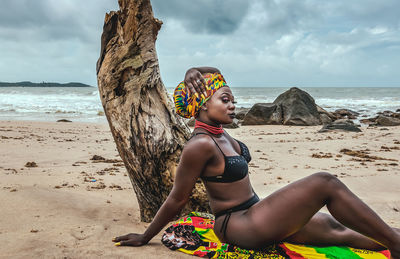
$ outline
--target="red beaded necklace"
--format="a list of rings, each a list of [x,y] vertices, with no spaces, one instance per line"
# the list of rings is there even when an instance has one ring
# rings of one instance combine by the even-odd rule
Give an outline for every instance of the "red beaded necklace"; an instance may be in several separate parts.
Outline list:
[[[212,126],[205,123],[201,122],[197,120],[195,122],[195,130],[196,128],[200,128],[204,129],[212,134],[214,134],[216,135],[224,133],[224,131],[222,125],[221,125],[218,127]]]

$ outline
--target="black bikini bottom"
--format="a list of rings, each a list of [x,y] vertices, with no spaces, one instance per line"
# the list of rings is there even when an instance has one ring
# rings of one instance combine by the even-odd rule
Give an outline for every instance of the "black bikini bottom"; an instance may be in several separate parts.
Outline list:
[[[248,209],[260,200],[256,193],[248,200],[238,205],[226,210],[221,211],[215,214],[215,219],[216,219],[221,216],[225,215],[225,217],[220,231],[223,232],[224,237],[225,237],[227,225],[230,218],[232,212],[235,212]]]

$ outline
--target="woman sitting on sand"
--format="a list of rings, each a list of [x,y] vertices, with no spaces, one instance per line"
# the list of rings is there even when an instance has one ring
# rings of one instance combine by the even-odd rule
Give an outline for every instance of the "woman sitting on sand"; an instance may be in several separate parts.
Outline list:
[[[243,248],[254,249],[265,247],[269,244],[284,241],[295,243],[326,246],[335,245],[374,250],[389,249],[393,258],[400,258],[400,230],[388,226],[379,216],[348,189],[340,180],[328,173],[317,173],[294,182],[260,200],[254,192],[250,182],[247,164],[251,158],[246,145],[232,138],[220,125],[232,123],[235,113],[234,96],[217,68],[203,67],[189,69],[185,76],[185,80],[176,88],[174,96],[177,113],[185,117],[196,117],[196,124],[192,137],[184,147],[176,173],[173,189],[144,234],[130,234],[112,239],[118,246],[140,246],[148,243],[168,223],[177,215],[186,204],[198,178],[202,179],[206,188],[211,208],[215,216],[215,233],[222,242],[233,244]],[[317,211],[326,205],[332,216]]]

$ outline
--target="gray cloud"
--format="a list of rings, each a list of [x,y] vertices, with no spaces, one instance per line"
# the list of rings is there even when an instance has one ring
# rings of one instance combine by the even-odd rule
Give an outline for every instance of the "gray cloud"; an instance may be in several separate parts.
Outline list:
[[[154,13],[156,17],[163,19],[175,19],[180,20],[185,28],[191,32],[196,33],[227,34],[234,32],[239,26],[247,12],[249,5],[249,1],[237,0],[231,0],[227,1],[219,0],[199,0],[193,1],[171,0],[153,0],[152,3]]]
[[[2,7],[0,10],[0,27],[12,28],[33,27],[44,25],[50,22],[49,11],[46,11],[45,1],[14,0],[2,0]]]
[[[332,1],[332,3],[328,5],[325,11],[328,11],[328,9],[341,21],[342,24],[346,23],[348,27],[349,26],[358,26],[362,25],[369,26],[379,26],[400,27],[400,18],[399,14],[400,6],[400,2],[396,0],[384,0],[380,1],[368,0],[364,0],[362,1]]]
[[[15,40],[43,40],[47,41],[58,40],[77,39],[81,41],[92,41],[97,37],[102,28],[101,24],[103,21],[107,5],[117,7],[117,4],[109,0],[90,0],[83,2],[74,1],[40,0],[35,1],[27,0],[3,0],[0,12],[0,36],[7,36],[6,39]],[[25,38],[28,33],[29,39]]]
[[[260,15],[264,15],[265,17],[264,21],[257,26],[263,27],[265,32],[282,34],[286,34],[294,30],[302,29],[311,27],[315,27],[322,18],[320,10],[320,5],[318,2],[304,1],[291,1],[286,0],[278,2],[272,1],[259,1],[260,5],[258,11]]]

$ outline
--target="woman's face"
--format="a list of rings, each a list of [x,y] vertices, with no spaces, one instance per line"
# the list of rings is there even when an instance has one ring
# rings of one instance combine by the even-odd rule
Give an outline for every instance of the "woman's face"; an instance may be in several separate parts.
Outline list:
[[[207,101],[205,105],[206,111],[207,116],[211,121],[223,124],[228,124],[232,123],[235,116],[235,106],[234,97],[229,87],[222,87],[214,93],[214,95]]]

